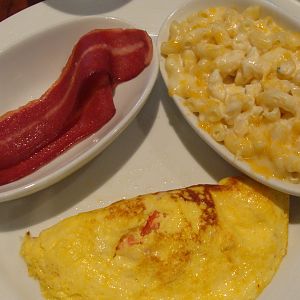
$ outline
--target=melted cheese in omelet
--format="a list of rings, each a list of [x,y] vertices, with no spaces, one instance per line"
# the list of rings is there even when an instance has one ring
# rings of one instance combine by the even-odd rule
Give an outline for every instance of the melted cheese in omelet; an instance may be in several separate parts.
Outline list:
[[[288,207],[288,197],[253,182],[230,178],[222,181],[220,185],[199,185],[177,190],[146,195],[118,202],[110,206],[68,218],[41,233],[37,238],[32,238],[28,232],[24,239],[21,252],[28,266],[29,274],[39,280],[43,294],[48,299],[74,299],[78,300],[117,299],[254,299],[271,280],[286,252],[287,245]]]

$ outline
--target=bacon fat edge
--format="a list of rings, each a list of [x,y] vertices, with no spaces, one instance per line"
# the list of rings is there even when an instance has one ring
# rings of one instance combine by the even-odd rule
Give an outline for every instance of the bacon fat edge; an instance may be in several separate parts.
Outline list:
[[[112,96],[114,87],[118,84],[136,77],[151,61],[153,53],[151,39],[145,31],[134,29],[98,29],[90,32],[83,36],[75,46],[59,78],[41,97],[14,111],[9,112],[0,117],[0,185],[14,181],[28,175],[49,162],[76,143],[98,130],[112,118],[115,113],[115,109]]]

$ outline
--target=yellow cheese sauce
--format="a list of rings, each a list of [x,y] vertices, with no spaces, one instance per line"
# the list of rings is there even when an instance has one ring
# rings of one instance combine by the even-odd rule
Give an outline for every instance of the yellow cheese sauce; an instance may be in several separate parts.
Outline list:
[[[217,142],[221,143],[239,159],[249,162],[253,170],[263,175],[270,174],[274,177],[296,183],[300,183],[300,141],[299,134],[300,112],[300,34],[289,31],[281,27],[270,16],[263,16],[259,6],[251,6],[242,11],[227,7],[213,7],[193,14],[180,22],[174,21],[170,26],[169,39],[161,44],[161,53],[165,59],[165,67],[168,77],[168,91],[171,96],[177,95],[183,98],[187,107],[199,119],[200,127],[206,127],[207,131]],[[269,163],[260,166],[261,159]]]

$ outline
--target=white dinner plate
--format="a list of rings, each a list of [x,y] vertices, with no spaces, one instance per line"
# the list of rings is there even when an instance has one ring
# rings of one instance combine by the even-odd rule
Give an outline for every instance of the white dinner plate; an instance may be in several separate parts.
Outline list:
[[[34,99],[39,98],[58,77],[71,52],[72,48],[81,36],[95,28],[126,28],[135,26],[125,21],[111,17],[98,17],[83,18],[63,23],[44,30],[6,48],[0,55],[0,114],[19,107]],[[116,113],[111,120],[95,133],[80,142],[46,165],[26,177],[0,187],[0,202],[9,200],[24,196],[47,187],[62,179],[88,162],[107,147],[133,119],[143,106],[156,80],[158,71],[158,60],[155,54],[150,65],[135,78],[117,86],[114,95],[114,102],[116,109]]]
[[[205,9],[209,7],[226,5],[241,9],[242,10],[251,5],[257,5],[261,6],[263,15],[271,16],[280,24],[295,31],[300,31],[300,21],[296,19],[291,15],[287,14],[282,7],[279,7],[268,1],[262,0],[246,0],[242,1],[236,0],[201,0],[203,1],[193,0],[175,10],[167,19],[163,25],[159,34],[157,44],[157,48],[160,49],[162,42],[167,41],[169,34],[169,29],[170,25],[174,20],[181,21],[192,14],[202,9]],[[173,98],[184,117],[202,139],[224,159],[244,173],[256,180],[277,190],[296,196],[300,196],[300,184],[290,183],[290,182],[274,178],[264,176],[254,171],[246,162],[241,159],[239,159],[227,149],[224,145],[217,142],[204,130],[199,125],[199,120],[188,108],[184,103],[184,99],[177,95],[174,95]],[[168,76],[165,67],[165,58],[160,55],[160,69],[164,80],[167,86],[168,84]]]
[[[186,122],[172,99],[168,97],[166,89],[161,77],[159,76],[147,101],[138,115],[118,138],[93,160],[66,178],[48,188],[28,196],[16,200],[0,203],[0,300],[22,300],[27,299],[42,300],[38,283],[28,276],[26,266],[19,254],[22,238],[28,229],[33,235],[67,217],[81,212],[105,206],[117,200],[151,192],[171,189],[201,183],[215,183],[223,177],[240,174],[237,170],[225,161],[203,141]],[[50,0],[32,7],[0,23],[0,53],[15,44],[51,28],[89,17],[112,16],[124,19],[149,32],[154,39],[167,16],[177,7],[184,4],[185,0],[162,1],[158,0],[100,0]],[[288,253],[271,283],[262,293],[258,300],[298,300],[300,293],[299,279],[300,275],[300,199],[292,196],[289,230],[289,240]],[[300,6],[296,1],[277,0],[276,5],[285,6],[284,10],[291,15],[299,15]],[[49,82],[45,82],[43,87],[47,88]],[[56,78],[55,73],[49,81]],[[95,16],[89,16],[94,12]]]

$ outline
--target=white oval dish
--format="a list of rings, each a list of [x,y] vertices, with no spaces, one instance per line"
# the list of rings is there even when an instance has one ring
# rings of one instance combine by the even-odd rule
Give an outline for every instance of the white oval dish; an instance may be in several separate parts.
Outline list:
[[[93,29],[100,28],[131,28],[135,26],[117,18],[107,17],[89,17],[74,21],[70,21],[49,29],[11,46],[0,54],[0,99],[1,103],[0,110],[1,114],[25,104],[30,100],[37,98],[47,90],[58,77],[74,45],[82,35]],[[154,54],[151,64],[137,77],[127,82],[121,84],[115,89],[114,99],[116,114],[107,124],[94,134],[77,144],[54,160],[33,173],[19,180],[0,187],[0,202],[10,200],[27,195],[45,188],[57,182],[78,169],[89,161],[106,148],[126,127],[132,121],[144,104],[154,85],[158,72],[158,60],[154,46]]]
[[[175,20],[179,21],[184,19],[193,13],[206,8],[218,6],[229,6],[242,9],[252,5],[258,5],[262,7],[263,14],[271,16],[280,24],[287,28],[292,28],[296,31],[300,31],[300,22],[283,12],[283,9],[268,1],[260,0],[246,0],[242,1],[236,0],[213,0],[215,1],[205,0],[202,1],[194,0],[177,9],[169,16],[163,24],[159,33],[157,44],[158,51],[160,51],[161,43],[168,40],[170,23]],[[253,171],[247,163],[238,159],[223,145],[217,142],[205,131],[198,126],[198,119],[184,104],[184,99],[176,95],[172,97],[185,119],[202,139],[224,159],[238,169],[252,178],[268,186],[291,195],[300,196],[300,184],[296,184],[274,178],[267,178],[264,176]],[[168,86],[168,76],[165,67],[165,58],[160,54],[160,70],[166,86]]]

